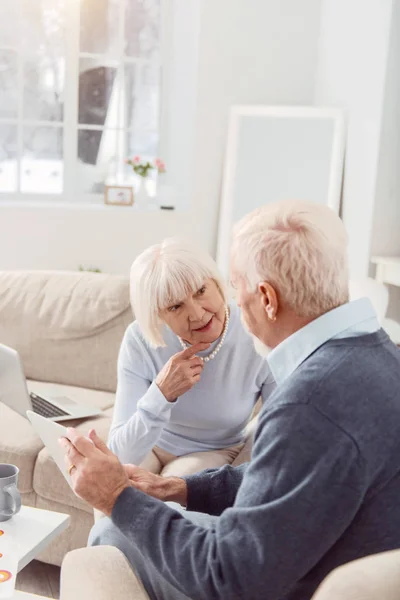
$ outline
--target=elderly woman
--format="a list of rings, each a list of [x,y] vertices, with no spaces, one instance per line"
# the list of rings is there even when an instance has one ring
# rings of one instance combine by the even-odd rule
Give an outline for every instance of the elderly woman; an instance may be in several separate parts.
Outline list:
[[[131,271],[131,301],[136,321],[128,327],[120,351],[118,365],[118,384],[113,422],[109,438],[109,446],[122,462],[140,464],[151,472],[166,475],[190,474],[210,467],[219,467],[233,462],[243,446],[245,429],[258,397],[267,398],[275,385],[266,361],[256,353],[252,340],[243,328],[238,307],[233,304],[228,305],[221,276],[213,259],[208,255],[172,239],[145,250],[134,262]]]

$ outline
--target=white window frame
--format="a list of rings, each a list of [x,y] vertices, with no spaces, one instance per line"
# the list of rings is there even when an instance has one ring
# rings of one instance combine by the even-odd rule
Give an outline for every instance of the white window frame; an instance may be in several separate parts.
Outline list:
[[[162,193],[164,187],[169,204],[172,201],[177,209],[187,211],[190,207],[193,190],[193,177],[195,152],[197,135],[197,106],[202,7],[202,0],[162,0],[161,23],[161,61],[162,75],[160,104],[161,108],[159,134],[159,155],[167,162],[167,172],[163,177],[163,184],[157,188],[157,195],[164,197]],[[61,195],[25,193],[0,192],[0,207],[35,206],[39,208],[47,206],[69,208],[73,207],[112,210],[118,210],[117,207],[104,207],[102,194],[71,194],[70,176],[64,173],[64,190]],[[78,86],[68,92],[75,95],[75,101],[71,101],[71,109],[64,116],[65,128],[69,127],[73,133],[67,143],[76,150],[77,138]],[[67,61],[66,79],[70,79],[78,65]],[[70,18],[79,5],[77,0],[68,0]],[[79,36],[78,28],[69,28],[69,36]],[[21,93],[19,100],[21,110],[23,98]],[[19,140],[21,151],[23,140]],[[65,167],[68,169],[64,155]],[[22,83],[22,68],[20,75]]]
[[[12,192],[0,191],[0,204],[37,204],[63,205],[102,204],[104,194],[77,193],[75,185],[77,167],[78,129],[91,130],[102,130],[106,127],[78,123],[79,65],[79,58],[87,58],[104,59],[105,63],[118,62],[118,77],[122,86],[123,64],[151,64],[160,67],[162,75],[160,86],[159,147],[159,155],[166,158],[168,133],[168,91],[169,87],[168,76],[170,69],[168,63],[171,56],[171,48],[173,41],[173,6],[176,0],[161,0],[160,31],[160,59],[157,63],[145,59],[123,56],[124,35],[124,19],[120,19],[119,39],[121,44],[118,57],[80,52],[79,46],[80,26],[80,5],[78,1],[67,0],[65,6],[65,52],[66,63],[64,93],[64,118],[62,122],[23,119],[23,93],[18,94],[18,115],[16,119],[0,119],[3,124],[17,124],[17,143],[18,149],[17,176],[18,188],[21,184],[21,170],[23,151],[23,134],[24,126],[42,126],[63,129],[63,191],[59,194],[27,192],[20,191]],[[18,82],[19,90],[23,90],[23,58],[17,47],[2,47],[1,50],[12,50],[18,52]],[[124,9],[126,0],[121,2],[121,13]],[[136,77],[135,85],[140,86],[140,78]],[[121,173],[124,166],[121,160]]]

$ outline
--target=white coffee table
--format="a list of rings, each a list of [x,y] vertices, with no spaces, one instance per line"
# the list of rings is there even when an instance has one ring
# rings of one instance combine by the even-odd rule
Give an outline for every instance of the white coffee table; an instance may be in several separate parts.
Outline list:
[[[0,522],[0,530],[4,531],[4,535],[10,535],[17,553],[18,565],[18,572],[28,564],[49,544],[61,533],[67,528],[70,519],[69,515],[23,506],[20,512],[9,520],[5,522]],[[16,591],[13,600],[43,600],[43,598],[35,595]]]

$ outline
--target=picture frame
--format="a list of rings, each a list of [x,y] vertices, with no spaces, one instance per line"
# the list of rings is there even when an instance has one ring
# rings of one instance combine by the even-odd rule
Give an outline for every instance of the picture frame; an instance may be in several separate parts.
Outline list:
[[[217,263],[225,277],[229,277],[229,254],[233,224],[253,210],[268,203],[291,198],[305,199],[325,204],[339,214],[343,171],[345,136],[345,120],[343,110],[317,107],[240,105],[231,107],[218,228],[217,249]]]
[[[111,185],[105,185],[105,198],[104,200],[106,205],[115,206],[132,206],[134,202],[133,190],[131,186]]]

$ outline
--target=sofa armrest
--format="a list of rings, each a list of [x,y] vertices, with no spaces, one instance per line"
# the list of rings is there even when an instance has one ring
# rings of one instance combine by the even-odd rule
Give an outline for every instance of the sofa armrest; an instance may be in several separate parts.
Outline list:
[[[61,577],[60,600],[87,600],[91,598],[98,600],[124,600],[128,598],[132,600],[150,600],[143,586],[134,573],[128,561],[121,551],[111,546],[96,546],[75,550],[68,553],[64,559],[61,571]]]
[[[398,600],[400,585],[400,550],[394,550],[365,557],[340,566],[327,576],[313,596],[311,600]]]

